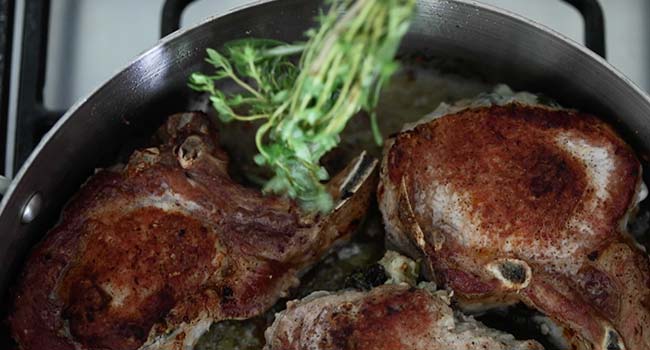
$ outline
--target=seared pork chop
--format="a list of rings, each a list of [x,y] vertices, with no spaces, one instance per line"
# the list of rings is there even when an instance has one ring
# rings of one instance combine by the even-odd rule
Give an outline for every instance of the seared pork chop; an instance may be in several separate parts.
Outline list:
[[[375,161],[362,156],[329,183],[329,187],[337,205],[329,216],[306,216],[289,200],[272,196],[263,196],[259,191],[236,184],[227,174],[228,157],[217,145],[217,135],[205,116],[195,113],[172,115],[158,132],[162,142],[159,146],[136,151],[125,166],[100,171],[91,178],[64,210],[61,221],[31,253],[17,286],[10,321],[13,334],[22,350],[100,349],[189,349],[213,321],[247,318],[264,312],[298,282],[299,273],[317,260],[336,243],[348,238],[365,213],[373,186],[372,176]]]
[[[578,349],[650,349],[650,267],[647,255],[626,232],[627,216],[639,201],[642,184],[640,164],[630,147],[605,123],[593,116],[573,111],[512,103],[505,105],[464,109],[417,126],[396,136],[386,146],[378,195],[390,243],[413,256],[423,256],[431,278],[453,290],[465,306],[507,304],[521,301],[541,311],[565,327],[571,344]]]
[[[433,292],[426,289],[412,287],[406,284],[387,284],[374,288],[368,292],[346,291],[337,293],[317,292],[299,301],[289,302],[286,310],[276,315],[275,321],[265,334],[267,344],[264,350],[344,350],[361,349],[384,350],[471,350],[477,349],[504,350],[544,349],[536,341],[517,341],[512,336],[486,327],[472,318],[453,312],[448,303],[449,299],[445,291]]]

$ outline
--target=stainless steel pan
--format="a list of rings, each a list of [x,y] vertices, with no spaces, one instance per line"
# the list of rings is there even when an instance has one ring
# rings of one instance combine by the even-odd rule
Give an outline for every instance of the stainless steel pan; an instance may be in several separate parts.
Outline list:
[[[188,108],[190,93],[185,81],[192,71],[208,69],[203,62],[205,48],[219,46],[226,41],[249,36],[274,38],[288,41],[299,40],[302,32],[312,24],[319,2],[304,0],[277,0],[258,4],[208,21],[191,29],[169,35],[89,96],[72,107],[39,144],[11,184],[0,206],[0,295],[4,296],[28,251],[57,220],[60,210],[95,168],[110,165],[121,151],[129,148],[167,115]],[[435,57],[458,58],[479,75],[495,82],[505,82],[516,88],[545,93],[565,105],[596,113],[614,123],[645,160],[645,151],[650,149],[650,101],[644,93],[597,55],[532,22],[497,9],[465,0],[421,0],[418,5],[418,13],[410,33],[404,41],[403,53],[418,52]]]

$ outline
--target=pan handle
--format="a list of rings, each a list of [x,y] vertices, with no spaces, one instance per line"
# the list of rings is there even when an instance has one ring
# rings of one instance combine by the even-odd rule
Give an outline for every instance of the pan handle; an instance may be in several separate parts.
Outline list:
[[[600,56],[606,59],[605,34],[605,27],[603,11],[601,6],[598,0],[562,0],[577,9],[584,19],[584,34],[585,46]]]
[[[0,176],[0,196],[4,195],[8,189],[11,182],[9,178],[2,176]]]
[[[161,23],[161,38],[179,29],[180,27],[180,22],[182,13],[186,7],[190,4],[196,0],[166,0],[163,6],[162,12]]]

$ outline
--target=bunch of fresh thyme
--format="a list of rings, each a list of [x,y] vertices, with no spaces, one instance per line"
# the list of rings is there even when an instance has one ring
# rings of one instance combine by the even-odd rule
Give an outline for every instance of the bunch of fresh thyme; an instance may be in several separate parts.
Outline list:
[[[332,200],[322,182],[329,179],[328,173],[319,163],[321,157],[339,143],[341,133],[349,119],[361,110],[369,111],[373,133],[378,144],[382,141],[374,111],[381,87],[398,67],[394,58],[401,39],[407,31],[414,8],[415,0],[334,0],[329,2],[330,10],[318,16],[319,28],[306,31],[308,42],[291,45],[271,40],[257,39],[243,39],[226,44],[221,53],[211,49],[207,50],[207,61],[217,69],[212,75],[197,73],[191,75],[189,85],[192,89],[209,93],[211,102],[223,122],[263,120],[256,134],[256,143],[259,153],[254,159],[257,164],[271,169],[275,175],[264,185],[264,191],[286,195],[297,200],[304,210],[326,212],[332,208]],[[231,79],[242,89],[236,93],[225,93],[215,87],[215,82],[224,79]],[[297,66],[291,61],[291,55],[303,53]]]

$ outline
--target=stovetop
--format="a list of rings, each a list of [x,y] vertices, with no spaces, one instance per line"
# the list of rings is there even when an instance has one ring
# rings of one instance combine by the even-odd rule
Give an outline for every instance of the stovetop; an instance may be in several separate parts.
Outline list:
[[[41,136],[67,108],[105,81],[139,54],[154,45],[161,33],[161,25],[171,29],[179,19],[181,27],[191,26],[209,17],[255,1],[249,0],[122,0],[98,1],[58,0],[54,1],[0,0],[0,14],[15,9],[13,18],[0,15],[0,45],[7,36],[13,45],[12,55],[0,56],[0,77],[7,80],[6,70],[12,73],[7,95],[6,83],[2,85],[0,105],[0,136],[0,157],[7,151],[4,163],[0,161],[0,172],[10,176],[14,174]],[[590,26],[587,37],[598,47],[602,30],[594,16],[593,4],[601,3],[602,13],[596,10],[595,15],[604,14],[604,36],[606,47],[604,52],[610,62],[646,91],[650,91],[650,22],[644,15],[650,13],[650,1],[644,0],[480,0],[522,15],[547,26],[582,44],[585,39],[585,21]],[[14,27],[13,38],[2,29]],[[29,19],[25,22],[25,13],[29,13]]]

